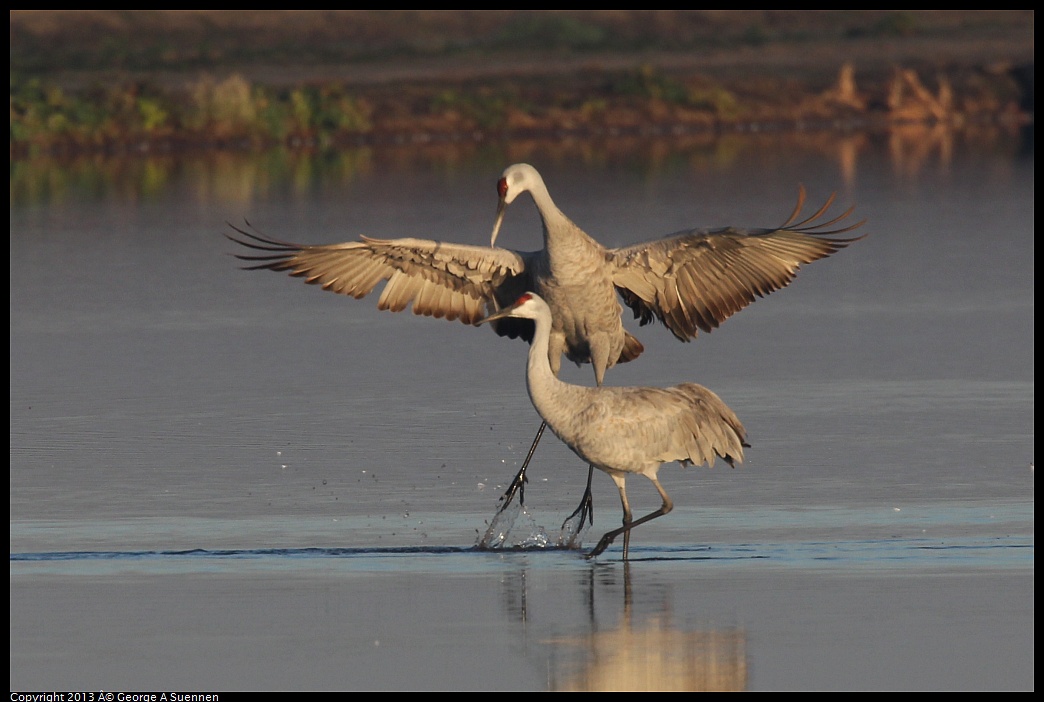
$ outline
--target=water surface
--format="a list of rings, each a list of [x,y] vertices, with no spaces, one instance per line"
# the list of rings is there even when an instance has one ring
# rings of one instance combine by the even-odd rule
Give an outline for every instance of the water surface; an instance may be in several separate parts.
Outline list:
[[[735,137],[705,142],[493,148],[145,159],[135,162],[11,167],[11,689],[878,689],[1033,689],[1033,162],[1012,138],[924,133],[914,138]],[[868,238],[802,270],[792,286],[758,302],[691,344],[678,343],[662,327],[627,324],[647,348],[641,359],[610,371],[610,384],[703,383],[723,397],[744,421],[752,444],[743,467],[660,471],[676,511],[634,530],[631,563],[621,564],[619,543],[593,562],[563,549],[480,551],[474,548],[540,422],[524,392],[525,345],[453,322],[376,311],[376,296],[355,302],[278,274],[238,271],[223,223],[245,219],[275,238],[328,243],[366,235],[489,243],[499,171],[518,159],[536,164],[561,208],[590,234],[613,247],[695,226],[772,226],[787,218],[801,182],[815,205],[837,190],[839,209],[855,204]],[[515,539],[542,530],[553,538],[582,493],[587,467],[549,434],[538,450]],[[528,197],[511,206],[498,243],[520,249],[539,248],[539,223]],[[585,546],[620,521],[617,491],[601,474],[595,476],[595,522]],[[653,486],[636,477],[628,485],[636,515],[659,506]],[[590,385],[591,368],[564,367],[564,379]]]

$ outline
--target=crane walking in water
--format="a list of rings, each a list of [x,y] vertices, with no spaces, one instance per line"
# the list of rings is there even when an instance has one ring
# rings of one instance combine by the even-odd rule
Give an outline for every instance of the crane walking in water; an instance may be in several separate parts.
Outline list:
[[[236,256],[250,264],[247,268],[283,271],[334,292],[362,298],[386,280],[377,305],[382,310],[400,311],[412,304],[414,313],[473,324],[531,290],[543,298],[553,313],[547,349],[550,368],[557,376],[563,355],[577,364],[591,363],[599,386],[607,370],[618,363],[635,359],[644,348],[622,325],[623,301],[643,326],[657,319],[680,341],[690,341],[701,331],[709,332],[757,298],[785,287],[794,279],[800,266],[831,255],[858,239],[839,236],[861,225],[844,223],[854,208],[826,220],[834,196],[810,216],[799,220],[806,199],[803,186],[791,216],[777,228],[748,230],[731,227],[691,230],[619,248],[606,248],[580,229],[555,205],[539,172],[527,163],[509,166],[497,182],[499,200],[490,248],[414,238],[380,239],[368,238],[336,244],[306,245],[282,241],[233,227],[243,238],[225,235],[256,252]],[[542,219],[544,248],[526,253],[494,246],[508,205],[524,192],[530,193]],[[505,316],[490,324],[498,335],[533,341],[533,322]],[[522,501],[526,469],[545,427],[542,423],[526,458],[503,497],[501,511],[517,492]],[[587,491],[573,516],[591,519],[590,470]]]
[[[646,387],[578,386],[561,381],[551,367],[548,355],[553,326],[552,311],[545,301],[534,293],[525,293],[512,305],[484,319],[479,324],[505,318],[523,318],[535,321],[535,331],[529,352],[526,375],[528,392],[536,409],[553,433],[590,465],[608,473],[619,490],[623,511],[623,526],[605,534],[587,557],[591,558],[603,552],[617,536],[624,535],[623,558],[628,558],[630,532],[633,528],[670,512],[674,505],[656,476],[660,468],[666,462],[712,466],[716,458],[721,458],[731,466],[743,460],[746,432],[737,416],[718,396],[703,386],[687,383],[668,388]],[[627,474],[642,474],[652,482],[662,499],[661,508],[633,521],[625,487]]]

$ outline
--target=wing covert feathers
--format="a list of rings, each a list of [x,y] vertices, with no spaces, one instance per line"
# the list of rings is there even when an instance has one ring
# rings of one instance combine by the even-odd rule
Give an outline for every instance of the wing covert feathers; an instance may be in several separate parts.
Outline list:
[[[526,264],[525,255],[507,249],[455,244],[412,238],[385,240],[362,237],[357,241],[325,245],[306,245],[283,241],[230,225],[240,236],[226,235],[232,240],[259,253],[237,254],[237,258],[248,263],[244,268],[282,271],[333,292],[359,298],[369,295],[380,282],[386,282],[377,303],[380,310],[401,311],[412,305],[415,314],[460,321],[472,325],[494,308],[494,295],[499,288],[525,274]]]
[[[696,337],[699,331],[709,332],[755,300],[787,286],[795,277],[800,266],[831,255],[861,238],[839,236],[860,227],[864,222],[843,226],[855,207],[822,222],[835,198],[831,196],[822,207],[805,219],[799,220],[805,199],[805,190],[801,187],[797,205],[785,223],[776,229],[746,230],[730,227],[713,230],[692,230],[661,239],[609,251],[609,261],[614,267],[613,280],[620,295],[643,326],[658,318],[680,340],[687,341]]]

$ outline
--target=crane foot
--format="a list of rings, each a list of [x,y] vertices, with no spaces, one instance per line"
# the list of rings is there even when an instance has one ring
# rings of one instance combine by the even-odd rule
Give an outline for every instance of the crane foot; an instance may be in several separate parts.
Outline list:
[[[609,532],[603,536],[596,546],[584,557],[587,559],[591,559],[599,555],[606,550],[606,549],[613,541],[617,534],[614,532]]]

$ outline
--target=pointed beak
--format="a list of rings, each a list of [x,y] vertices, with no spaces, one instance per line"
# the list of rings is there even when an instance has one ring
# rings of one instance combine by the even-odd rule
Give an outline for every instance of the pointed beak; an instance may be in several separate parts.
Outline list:
[[[495,246],[495,242],[503,221],[507,206],[506,200],[502,197],[499,201],[496,213],[495,221],[491,237],[491,247]]]
[[[475,326],[479,326],[485,323],[510,316],[510,314],[516,306],[512,305],[496,312],[474,323]]]

